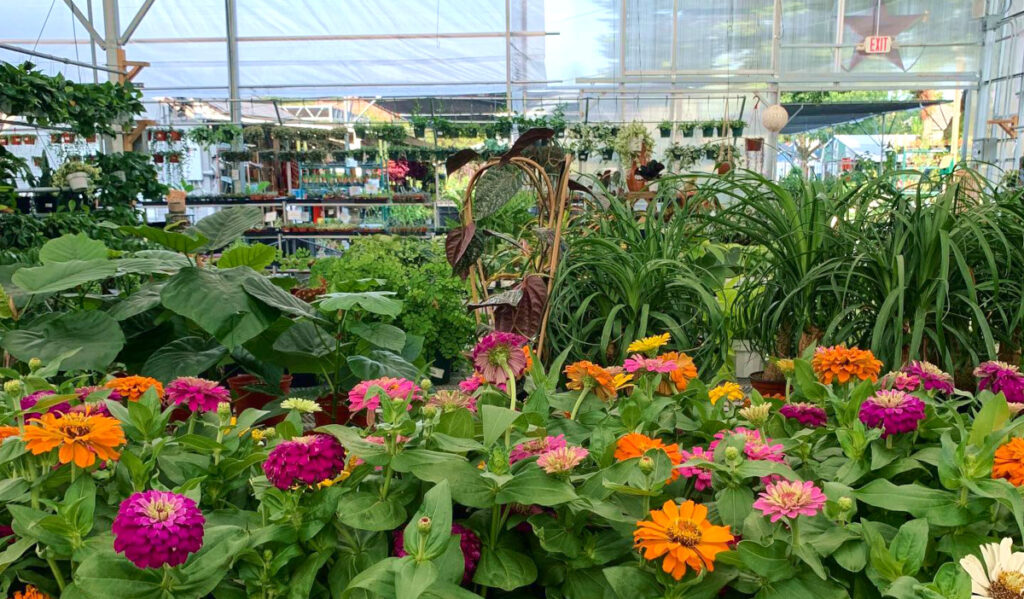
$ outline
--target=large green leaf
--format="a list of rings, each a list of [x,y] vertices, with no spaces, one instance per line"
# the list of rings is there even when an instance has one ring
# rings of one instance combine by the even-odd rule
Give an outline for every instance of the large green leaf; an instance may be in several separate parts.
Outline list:
[[[238,266],[247,266],[257,271],[261,271],[271,264],[274,260],[276,256],[276,251],[273,247],[260,243],[254,243],[254,244],[236,247],[224,252],[217,264],[219,268],[230,268]]]
[[[47,241],[39,251],[39,259],[44,264],[73,261],[104,260],[108,258],[108,249],[101,241],[93,240],[83,233],[69,234]]]
[[[242,236],[246,231],[263,226],[263,212],[261,208],[254,206],[237,206],[220,210],[202,219],[194,225],[194,230],[208,240],[199,251],[210,252],[223,248]]]
[[[150,376],[166,383],[180,376],[197,376],[216,365],[227,353],[227,348],[212,340],[207,340],[199,337],[191,336],[178,339],[159,349],[148,358],[142,368],[140,374]]]
[[[38,321],[28,328],[11,331],[4,336],[2,346],[17,358],[24,361],[37,357],[47,363],[69,352],[76,352],[63,359],[59,370],[104,370],[118,355],[125,343],[125,338],[117,322],[106,313],[95,311],[81,311],[67,313]]]
[[[348,356],[347,361],[349,367],[355,375],[361,379],[365,380],[387,376],[418,380],[421,372],[418,368],[398,355],[386,350],[372,350],[364,355]]]
[[[397,327],[388,324],[376,322],[355,322],[348,327],[349,331],[354,334],[372,344],[379,347],[396,352],[401,352],[405,346],[406,342],[406,336],[404,331]]]
[[[499,547],[494,549],[485,546],[482,551],[481,557],[472,582],[485,586],[498,588],[508,591],[530,584],[537,579],[537,569],[535,564],[529,556],[507,548]]]
[[[107,312],[112,317],[119,321],[122,321],[147,311],[160,305],[161,300],[160,294],[165,283],[164,281],[149,282],[139,288],[136,292],[113,305]]]
[[[324,311],[349,310],[357,306],[368,312],[389,316],[398,316],[402,309],[402,301],[393,298],[395,292],[368,291],[356,293],[333,293],[325,295],[320,299],[319,306]]]
[[[287,314],[298,317],[305,317],[318,320],[324,320],[322,316],[311,306],[277,286],[268,277],[260,276],[246,278],[242,285],[246,292],[253,297],[272,307],[279,309]]]
[[[229,348],[235,347],[256,336],[271,325],[278,316],[278,311],[249,296],[242,285],[247,278],[262,276],[245,267],[222,270],[203,270],[192,267],[182,270],[170,280],[161,292],[161,297],[165,307],[193,321]]]
[[[145,225],[119,227],[120,231],[141,237],[159,244],[171,250],[182,253],[193,253],[207,242],[207,238],[201,234],[194,237],[180,233],[173,232]]]
[[[70,289],[83,284],[113,277],[116,273],[116,267],[114,262],[106,260],[73,260],[64,262],[55,262],[37,267],[19,269],[12,275],[12,280],[18,287],[32,294],[48,293]]]
[[[552,506],[572,501],[577,497],[571,485],[564,481],[551,476],[538,467],[529,467],[515,475],[513,479],[501,487],[495,501],[500,504],[512,503],[521,504],[525,502],[543,506]]]

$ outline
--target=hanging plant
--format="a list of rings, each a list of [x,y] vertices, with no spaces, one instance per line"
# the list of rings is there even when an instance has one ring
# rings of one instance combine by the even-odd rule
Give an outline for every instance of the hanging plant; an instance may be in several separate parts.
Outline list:
[[[654,140],[643,123],[635,121],[620,129],[615,139],[614,147],[624,164],[633,164],[649,154],[654,145]]]

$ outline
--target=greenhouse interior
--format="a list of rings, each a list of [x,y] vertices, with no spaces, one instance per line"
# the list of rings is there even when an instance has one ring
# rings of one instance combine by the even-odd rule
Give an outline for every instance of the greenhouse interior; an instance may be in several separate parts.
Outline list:
[[[0,0],[0,596],[15,599],[1024,599],[1024,0]]]

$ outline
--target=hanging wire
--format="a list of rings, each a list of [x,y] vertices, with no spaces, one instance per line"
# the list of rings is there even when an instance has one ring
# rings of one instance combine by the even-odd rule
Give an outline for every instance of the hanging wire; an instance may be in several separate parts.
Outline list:
[[[49,8],[36,40],[32,48],[35,51],[44,31],[55,4],[57,0],[52,0]]]

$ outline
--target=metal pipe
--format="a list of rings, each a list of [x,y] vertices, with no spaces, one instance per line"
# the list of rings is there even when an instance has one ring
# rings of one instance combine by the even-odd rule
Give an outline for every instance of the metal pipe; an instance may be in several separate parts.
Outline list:
[[[118,73],[120,44],[119,43],[119,32],[120,28],[118,0],[103,0],[103,5],[105,36],[103,44],[106,55],[106,63],[109,81],[116,84],[121,81],[122,75]],[[108,153],[124,151],[124,137],[120,132],[111,137],[105,136],[104,140]],[[73,6],[73,2],[67,1]]]
[[[409,87],[440,86],[444,87],[474,85],[502,85],[506,82],[502,80],[493,81],[443,82],[401,82],[339,83],[280,84],[260,85],[239,85],[239,89],[277,89],[300,88],[351,88],[374,87]],[[226,86],[186,86],[164,87],[148,87],[144,88],[148,92],[160,91],[205,90],[224,89]],[[513,81],[512,84],[531,85],[554,83],[562,83],[562,80],[542,80],[538,81]]]
[[[225,13],[227,42],[228,82],[229,95],[231,99],[229,105],[231,122],[237,125],[242,125],[241,108],[239,96],[239,70],[237,28],[237,9],[236,0],[225,0]],[[245,168],[240,168],[234,179],[234,192],[240,193],[246,177]],[[234,150],[240,150],[242,142],[241,136],[237,136],[233,144]]]
[[[123,45],[127,43],[143,19],[150,9],[155,0],[146,0],[140,8],[119,39],[120,44]]]
[[[505,0],[505,39],[506,61],[506,110],[512,112],[511,99],[512,80],[511,63],[511,0]]]
[[[833,70],[837,73],[841,72],[842,62],[840,51],[844,39],[846,0],[837,0],[836,30],[834,47],[833,52]]]
[[[0,43],[0,49],[3,49],[49,60],[55,61],[74,66],[84,67],[114,73],[120,75],[126,74],[122,71],[92,64],[86,62],[78,61],[54,55],[39,52],[4,43]]]
[[[91,65],[93,76],[93,84],[99,84],[98,60],[97,55],[97,46],[94,39],[90,35],[90,43]],[[87,13],[88,19],[91,24],[93,23],[93,9],[92,0],[87,0]]]
[[[506,37],[505,31],[497,32],[419,33],[391,34],[359,34],[296,36],[242,36],[237,39],[238,43],[255,42],[298,42],[321,41],[359,41],[405,39],[481,39]],[[132,40],[131,44],[171,44],[194,43],[227,43],[227,37],[179,37],[175,38],[143,38]],[[71,45],[87,43],[86,40],[65,39],[39,40],[39,45]],[[512,37],[542,37],[552,35],[559,35],[559,32],[535,31],[519,31],[510,33]],[[28,44],[37,43],[34,39],[10,38],[12,39],[0,39],[0,42]],[[72,0],[64,0],[70,4]]]

